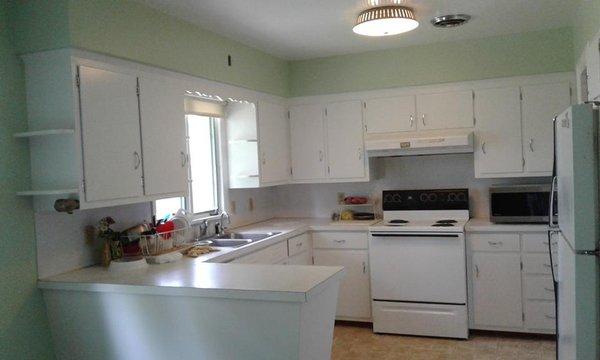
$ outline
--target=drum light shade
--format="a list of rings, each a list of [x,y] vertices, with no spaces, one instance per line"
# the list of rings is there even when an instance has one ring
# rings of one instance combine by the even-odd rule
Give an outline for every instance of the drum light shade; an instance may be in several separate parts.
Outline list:
[[[368,36],[389,36],[407,32],[413,30],[419,26],[419,22],[415,20],[413,11],[409,8],[400,6],[382,6],[368,9],[360,13],[357,19],[356,25],[353,27],[353,31],[358,34]]]

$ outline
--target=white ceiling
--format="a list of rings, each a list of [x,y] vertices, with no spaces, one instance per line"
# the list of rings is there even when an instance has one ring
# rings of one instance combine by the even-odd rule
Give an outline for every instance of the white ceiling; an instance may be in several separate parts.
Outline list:
[[[171,15],[196,24],[203,28],[236,40],[282,58],[289,59],[305,59],[430,43],[487,37],[495,35],[556,28],[571,25],[574,0],[137,0]],[[416,30],[405,34],[382,38],[370,38],[357,35],[352,32],[352,27],[359,12],[369,7],[370,2],[396,1],[413,8],[420,25]],[[452,29],[436,29],[429,22],[432,17],[450,13],[465,13],[472,16],[472,20],[464,26]]]

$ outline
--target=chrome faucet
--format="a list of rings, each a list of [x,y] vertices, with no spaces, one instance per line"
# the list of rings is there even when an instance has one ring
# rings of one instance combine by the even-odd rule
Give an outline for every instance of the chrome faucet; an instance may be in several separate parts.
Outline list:
[[[216,229],[217,234],[221,234],[224,233],[231,223],[230,215],[225,211],[222,211],[220,215],[220,219],[218,225]]]

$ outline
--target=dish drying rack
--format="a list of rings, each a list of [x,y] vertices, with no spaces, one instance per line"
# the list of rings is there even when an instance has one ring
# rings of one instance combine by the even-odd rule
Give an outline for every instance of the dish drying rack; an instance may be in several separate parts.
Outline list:
[[[148,258],[176,251],[184,250],[192,246],[195,241],[192,227],[181,228],[153,234],[143,235],[128,235],[129,241],[132,242],[139,240],[139,245],[143,256]]]

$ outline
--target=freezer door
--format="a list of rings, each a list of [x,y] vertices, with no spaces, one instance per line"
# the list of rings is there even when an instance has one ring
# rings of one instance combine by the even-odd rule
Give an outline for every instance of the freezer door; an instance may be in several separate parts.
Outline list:
[[[576,250],[593,250],[597,248],[598,210],[598,151],[597,147],[598,125],[598,115],[591,105],[576,105],[569,108],[556,119],[556,160],[558,209],[558,225],[568,243]]]
[[[599,349],[599,305],[599,278],[598,257],[586,255],[577,255],[560,232],[557,236],[558,240],[558,274],[557,278],[558,284],[558,348],[559,360],[586,359],[594,360],[599,358],[600,354]]]

